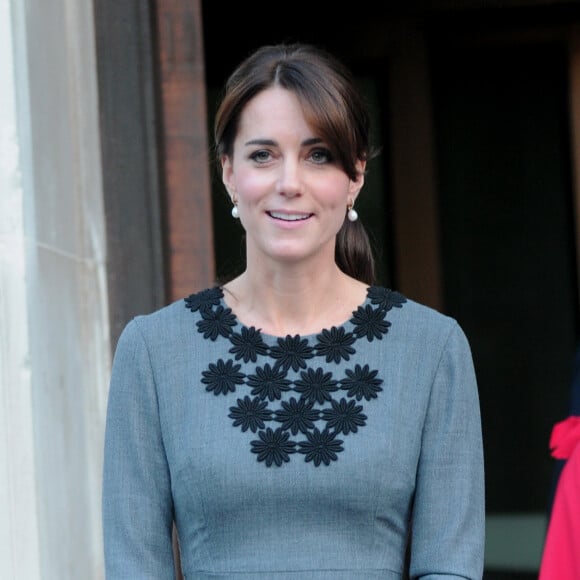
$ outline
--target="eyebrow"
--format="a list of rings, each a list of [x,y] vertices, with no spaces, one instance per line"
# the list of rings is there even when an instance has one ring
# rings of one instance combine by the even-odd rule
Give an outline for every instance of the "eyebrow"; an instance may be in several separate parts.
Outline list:
[[[272,146],[276,146],[277,142],[271,139],[259,138],[253,139],[248,141],[243,144],[246,146],[257,145]],[[317,137],[313,137],[303,141],[300,146],[309,146],[317,144],[322,143],[322,139]]]

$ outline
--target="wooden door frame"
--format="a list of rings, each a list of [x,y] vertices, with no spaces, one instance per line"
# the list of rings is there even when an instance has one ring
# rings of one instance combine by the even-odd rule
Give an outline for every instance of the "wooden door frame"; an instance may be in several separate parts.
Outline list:
[[[164,304],[166,295],[164,278],[162,217],[161,213],[155,85],[156,85],[151,25],[151,10],[147,2],[136,0],[99,0],[94,7],[103,185],[107,241],[107,274],[111,344],[113,349],[125,324],[135,315],[151,312]]]
[[[113,349],[124,326],[133,316],[150,312],[213,283],[215,274],[209,162],[201,7],[201,0],[184,3],[174,0],[161,0],[146,2],[139,0],[100,0],[94,4],[104,198],[107,227],[107,263],[111,342]]]
[[[210,175],[210,156],[208,132],[205,74],[205,59],[203,45],[203,23],[201,11],[201,0],[155,0],[155,20],[157,24],[157,38],[156,57],[159,71],[160,109],[160,144],[162,151],[161,174],[163,178],[163,191],[167,255],[167,284],[169,301],[177,300],[214,283],[215,267]]]
[[[214,260],[206,112],[201,0],[185,3],[172,0],[123,0],[100,0],[94,4],[104,199],[107,227],[107,272],[111,344],[114,349],[122,329],[133,316],[151,312],[214,282]],[[178,541],[174,530],[174,545],[177,579],[182,578]]]

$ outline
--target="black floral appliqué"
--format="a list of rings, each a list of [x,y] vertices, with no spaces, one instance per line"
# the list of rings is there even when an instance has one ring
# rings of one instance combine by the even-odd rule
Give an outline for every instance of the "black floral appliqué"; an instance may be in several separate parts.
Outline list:
[[[245,375],[239,372],[241,365],[235,364],[231,359],[225,362],[220,358],[216,364],[210,363],[209,370],[202,372],[203,377],[202,382],[207,385],[206,390],[212,392],[216,395],[222,394],[226,395],[229,392],[234,392],[237,384],[244,384]]]
[[[366,337],[370,342],[375,338],[382,339],[383,335],[387,333],[391,323],[385,320],[386,312],[380,309],[374,308],[369,304],[364,307],[360,307],[355,311],[351,320],[355,326],[354,333],[358,338]]]
[[[333,429],[336,433],[341,432],[346,435],[351,432],[356,433],[359,427],[365,425],[367,417],[362,413],[363,405],[356,405],[355,400],[347,401],[343,398],[339,402],[335,401],[331,401],[332,408],[323,410],[321,418],[327,422],[327,429]]]
[[[273,347],[270,352],[270,356],[278,360],[284,370],[291,368],[296,371],[302,368],[306,368],[306,360],[314,357],[313,348],[308,345],[308,339],[302,339],[299,335],[292,336],[288,335],[284,338],[278,338],[278,346]]]
[[[331,393],[338,390],[337,381],[332,379],[331,372],[325,373],[321,367],[315,370],[309,369],[300,373],[302,379],[295,382],[296,387],[295,390],[303,396],[307,401],[312,402],[324,403],[331,400]]]
[[[406,302],[406,298],[400,293],[387,288],[377,286],[368,288],[368,296],[371,301],[371,303],[386,311],[396,307],[400,308]]]
[[[355,349],[351,345],[355,342],[355,338],[351,333],[347,333],[343,327],[333,327],[329,330],[324,330],[317,337],[318,343],[315,347],[317,354],[325,356],[327,362],[334,362],[339,363],[341,359],[349,360],[350,356],[355,353]]]
[[[257,396],[253,399],[246,395],[243,399],[238,399],[236,407],[230,407],[230,414],[227,416],[234,419],[233,426],[241,426],[243,433],[249,429],[254,433],[259,429],[265,429],[265,421],[271,421],[272,410],[267,409],[267,401],[261,401]]]
[[[185,299],[186,305],[192,312],[199,310],[204,310],[219,305],[223,295],[220,288],[214,287],[191,295]]]
[[[268,399],[272,401],[280,399],[283,392],[290,390],[291,381],[286,379],[286,373],[276,367],[271,368],[270,364],[266,363],[263,368],[257,367],[255,375],[249,375],[247,383],[249,387],[253,387],[252,394],[257,395],[262,399]]]
[[[362,367],[357,364],[354,370],[345,369],[346,378],[340,381],[342,388],[348,391],[348,396],[353,397],[360,401],[363,397],[368,401],[377,397],[377,393],[382,391],[381,383],[383,382],[382,379],[376,378],[378,371],[376,370],[371,371],[367,363]]]
[[[289,462],[289,455],[295,452],[296,443],[289,440],[290,434],[279,428],[274,431],[270,427],[265,430],[258,433],[260,440],[255,440],[251,442],[252,452],[258,454],[257,461],[264,461],[269,468],[274,462],[277,466],[281,466],[283,462]]]
[[[311,432],[306,434],[309,441],[299,442],[299,453],[305,454],[305,461],[312,461],[316,467],[323,463],[328,466],[330,462],[338,460],[337,453],[343,451],[342,440],[335,439],[335,434],[327,430],[321,432],[316,428]]]
[[[394,308],[401,308],[407,300],[403,295],[383,287],[372,286],[367,288],[367,299],[344,325],[325,329],[314,336],[288,335],[283,338],[265,338],[259,329],[243,326],[223,300],[223,290],[219,287],[204,290],[185,299],[185,305],[197,318],[196,325],[203,339],[212,341],[217,356],[202,373],[200,379],[206,390],[217,396],[234,394],[241,384],[248,393],[238,397],[234,406],[230,406],[228,417],[242,433],[257,433],[257,438],[248,442],[257,462],[269,467],[280,467],[289,462],[292,455],[297,453],[304,457],[304,461],[316,467],[331,465],[345,449],[343,440],[339,436],[354,436],[371,421],[362,406],[376,399],[385,388],[378,369],[372,369],[364,358],[365,343],[382,340],[389,331],[392,323],[385,316]],[[277,428],[266,426],[273,421],[279,424]],[[381,348],[390,348],[387,341]]]
[[[314,428],[314,423],[319,419],[319,411],[312,408],[314,403],[308,402],[303,397],[297,400],[293,397],[287,402],[283,401],[281,404],[282,408],[275,413],[274,420],[282,423],[281,429],[290,431],[295,436],[298,432],[305,433]]]
[[[197,322],[199,330],[203,333],[204,337],[215,341],[219,335],[226,337],[230,334],[232,328],[236,323],[236,319],[229,308],[224,308],[220,305],[214,310],[207,309],[202,312],[203,320]]]
[[[236,360],[242,359],[246,362],[256,362],[258,357],[267,354],[268,348],[262,338],[260,331],[252,327],[242,327],[240,334],[236,333],[231,333],[230,340],[234,346],[228,351],[235,355]]]

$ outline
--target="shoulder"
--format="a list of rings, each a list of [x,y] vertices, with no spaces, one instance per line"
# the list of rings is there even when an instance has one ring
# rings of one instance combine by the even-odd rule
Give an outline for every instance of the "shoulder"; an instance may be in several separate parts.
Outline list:
[[[388,333],[392,339],[391,348],[402,357],[408,357],[415,358],[418,353],[425,366],[429,366],[429,360],[434,365],[438,365],[442,356],[447,354],[452,358],[470,360],[472,356],[471,348],[467,336],[460,324],[455,318],[436,309],[409,298],[398,292],[392,290],[377,288],[372,291],[376,294],[382,293],[388,297],[385,317],[389,324]],[[369,291],[369,295],[372,301],[373,294]]]
[[[435,334],[443,336],[455,332],[463,332],[456,319],[431,307],[412,299],[397,291],[378,286],[369,288],[369,297],[374,304],[378,301],[378,297],[383,296],[387,318],[402,331],[406,333],[423,335],[426,333],[430,335]]]
[[[170,347],[177,345],[197,334],[196,322],[200,319],[200,311],[214,303],[219,303],[222,295],[220,287],[212,287],[193,293],[186,297],[177,300],[151,313],[137,315],[126,325],[119,340],[119,344],[128,341],[132,342],[141,341],[148,345],[155,347],[165,346]]]
[[[200,312],[209,307],[214,306],[219,304],[223,296],[222,289],[216,286],[204,289],[177,300],[149,314],[137,316],[135,319],[139,325],[154,327],[160,325],[172,324],[184,320],[189,320],[192,313]]]

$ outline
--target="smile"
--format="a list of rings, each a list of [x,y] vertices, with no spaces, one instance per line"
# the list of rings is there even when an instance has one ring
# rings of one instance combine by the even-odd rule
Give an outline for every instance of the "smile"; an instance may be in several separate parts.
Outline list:
[[[294,213],[267,212],[270,217],[286,221],[298,221],[305,220],[311,217],[314,214]]]

